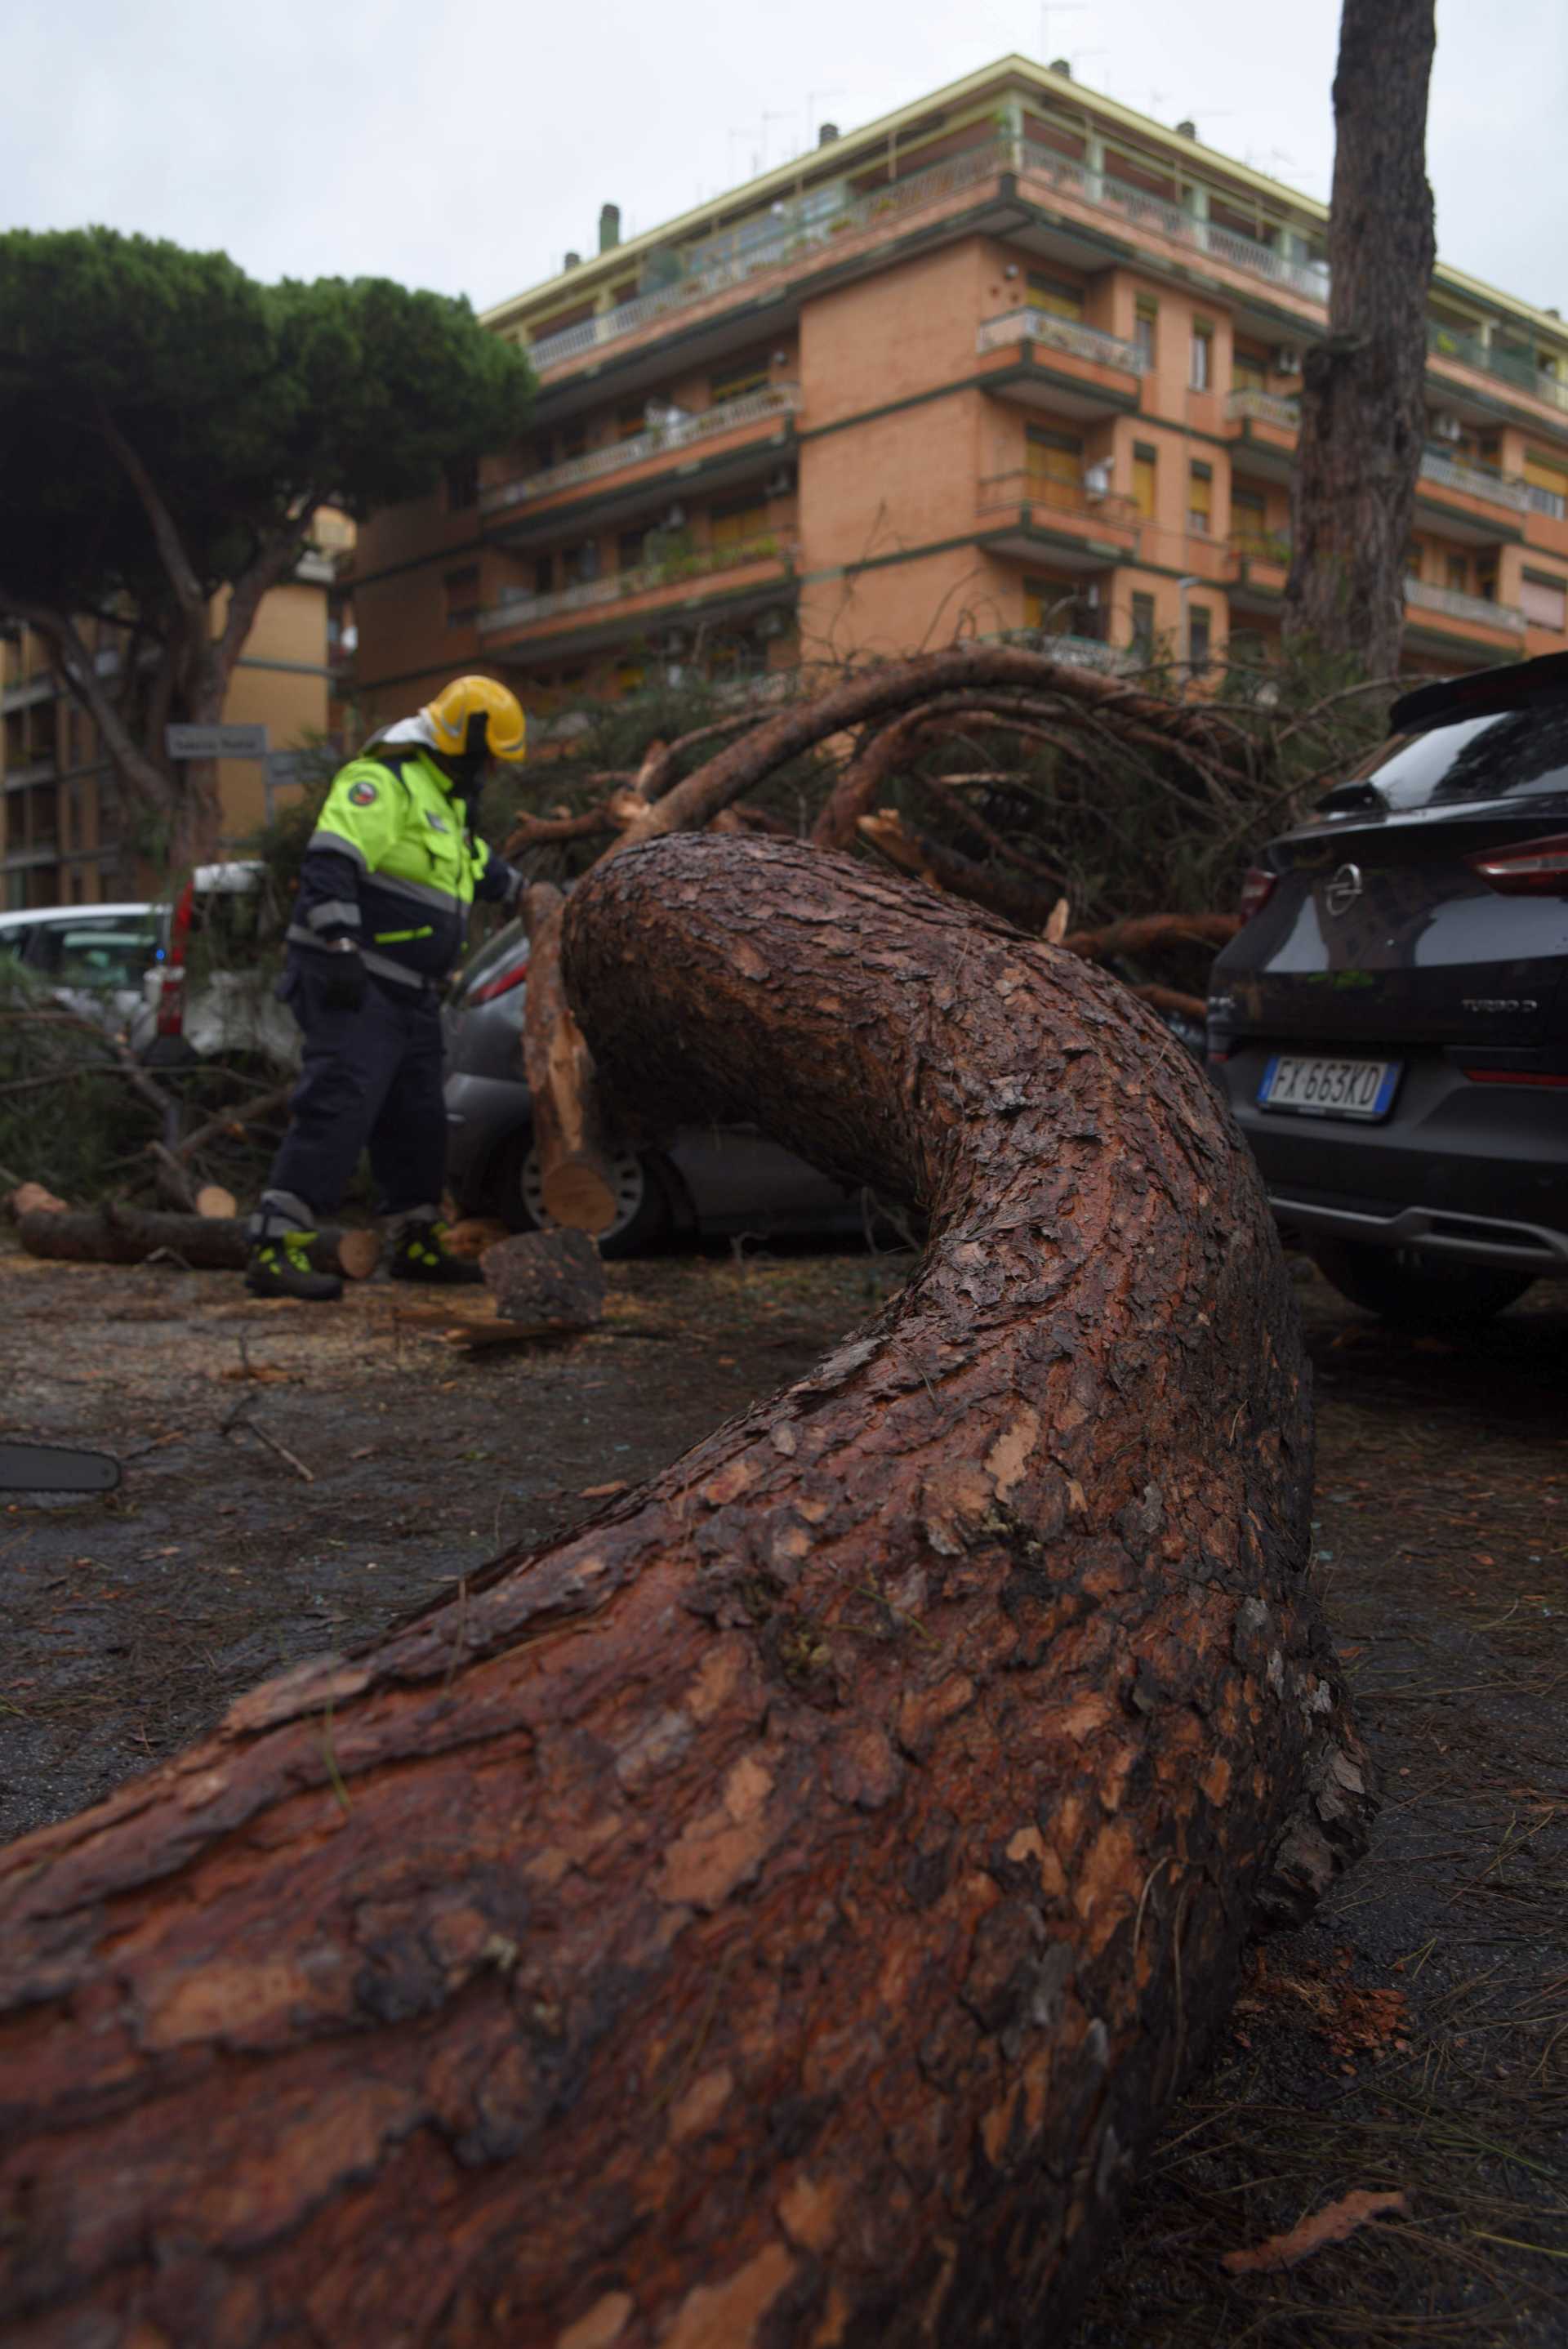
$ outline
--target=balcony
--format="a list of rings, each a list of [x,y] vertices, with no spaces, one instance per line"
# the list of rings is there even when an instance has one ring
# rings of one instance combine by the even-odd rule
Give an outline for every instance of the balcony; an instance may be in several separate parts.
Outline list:
[[[1019,168],[1026,176],[1046,179],[1102,212],[1116,215],[1131,227],[1158,234],[1245,274],[1264,279],[1323,308],[1328,304],[1329,274],[1326,263],[1288,259],[1261,243],[1216,226],[1177,205],[1128,185],[1034,142],[1023,141]]]
[[[866,194],[824,206],[818,197],[790,202],[682,256],[682,274],[673,283],[531,344],[528,357],[542,375],[639,332],[660,318],[684,311],[784,264],[819,258],[828,247],[864,228],[892,229],[905,217],[995,178],[1013,165],[1015,142],[998,139]]]
[[[1283,598],[1291,560],[1292,542],[1287,532],[1253,532],[1236,534],[1227,542],[1226,582],[1233,608],[1259,614],[1274,611]]]
[[[980,325],[976,347],[981,355],[1000,347],[1026,343],[1038,343],[1091,363],[1137,376],[1149,372],[1149,362],[1134,344],[1063,316],[1036,308],[1026,307],[1008,312]]]
[[[481,636],[548,626],[552,623],[635,603],[642,606],[646,599],[670,590],[665,602],[648,607],[656,611],[690,600],[708,579],[768,564],[776,579],[789,574],[796,554],[793,543],[770,534],[749,542],[706,549],[630,568],[549,595],[540,595],[519,590],[503,593],[498,604],[481,614],[479,624]]]
[[[1435,359],[1450,361],[1509,385],[1563,414],[1568,414],[1568,379],[1542,369],[1522,356],[1495,347],[1476,336],[1466,335],[1430,322],[1428,332],[1429,355]]]
[[[1529,485],[1487,469],[1451,457],[1441,450],[1429,448],[1423,452],[1419,469],[1419,481],[1461,499],[1477,502],[1522,514],[1531,510]]]
[[[812,263],[864,230],[894,231],[905,218],[1006,173],[1045,181],[1135,232],[1152,233],[1325,308],[1329,274],[1322,262],[1288,259],[1261,243],[1226,230],[1030,141],[999,138],[864,194],[825,203],[820,194],[789,202],[680,256],[681,274],[675,282],[539,339],[529,349],[533,367],[543,376],[789,263]]]
[[[1052,559],[1068,568],[1099,569],[1132,559],[1137,554],[1142,517],[1132,500],[1029,471],[1018,471],[984,480],[980,484],[977,509],[985,543],[993,554],[1037,559],[1048,539]]]
[[[1411,577],[1405,582],[1406,604],[1410,608],[1472,627],[1522,636],[1527,624],[1523,612],[1493,600],[1433,585]]]
[[[799,411],[800,397],[798,386],[779,383],[719,404],[674,423],[658,426],[527,477],[484,490],[480,498],[480,509],[488,517],[542,501],[572,489],[593,485],[657,458],[665,458],[758,424],[781,426]]]
[[[1300,402],[1294,397],[1269,393],[1260,388],[1246,387],[1233,390],[1226,398],[1225,414],[1229,421],[1262,423],[1293,434],[1298,432],[1300,418]]]

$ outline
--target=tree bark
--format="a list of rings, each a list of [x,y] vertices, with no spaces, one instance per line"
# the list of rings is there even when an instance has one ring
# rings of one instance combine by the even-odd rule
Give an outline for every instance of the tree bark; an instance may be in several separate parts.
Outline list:
[[[608,1174],[608,1154],[601,1129],[593,1059],[564,992],[559,962],[564,898],[550,885],[537,884],[528,891],[523,905],[530,936],[528,990],[523,1020],[523,1061],[531,1098],[533,1143],[538,1154],[542,1192],[548,1212],[561,1224],[591,1235],[606,1229],[614,1217],[614,1195]]]
[[[246,1220],[135,1209],[108,1203],[96,1211],[25,1212],[16,1225],[24,1248],[36,1257],[59,1260],[137,1264],[165,1251],[180,1258],[192,1269],[242,1269],[251,1249]],[[379,1259],[380,1243],[372,1231],[326,1228],[317,1234],[311,1258],[317,1269],[341,1272],[353,1278],[367,1278]]]
[[[928,1210],[934,1237],[907,1293],[821,1364],[552,1549],[498,1568],[360,1658],[306,1665],[240,1701],[213,1738],[97,1808],[0,1856],[0,2307],[32,2349],[507,2344],[510,2349],[914,2349],[1058,2338],[1102,2245],[1119,2178],[1224,2014],[1249,1923],[1301,1910],[1363,1840],[1370,1803],[1360,1749],[1307,1577],[1311,1420],[1291,1288],[1253,1165],[1180,1048],[1087,964],[850,862],[780,843],[692,837],[601,865],[569,907],[565,962],[577,1012],[618,1086],[678,1096],[692,1115],[754,1115],[830,1169]]]
[[[571,1329],[589,1328],[603,1317],[606,1289],[604,1267],[591,1238],[578,1230],[529,1234],[509,1238],[485,1250],[480,1263],[498,1316],[517,1323]]]
[[[1344,0],[1334,98],[1336,139],[1328,241],[1331,280],[1327,339],[1306,351],[1293,496],[1294,545],[1284,610],[1284,633],[1377,675],[1397,671],[1403,629],[1407,559],[1426,423],[1427,299],[1436,250],[1432,195],[1425,172],[1425,125],[1435,36],[1434,0]]]

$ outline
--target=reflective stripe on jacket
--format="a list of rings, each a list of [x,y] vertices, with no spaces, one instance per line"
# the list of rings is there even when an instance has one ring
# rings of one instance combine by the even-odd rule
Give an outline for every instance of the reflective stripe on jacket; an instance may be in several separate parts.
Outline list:
[[[512,869],[468,833],[464,802],[453,797],[448,778],[424,752],[399,750],[352,760],[335,777],[304,856],[289,936],[294,945],[326,947],[346,936],[361,947],[373,968],[381,961],[422,978],[441,978],[450,970],[462,949],[473,899],[503,900],[516,882]]]

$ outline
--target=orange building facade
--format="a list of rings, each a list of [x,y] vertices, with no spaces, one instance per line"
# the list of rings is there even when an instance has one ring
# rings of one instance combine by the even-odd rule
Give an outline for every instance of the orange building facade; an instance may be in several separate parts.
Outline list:
[[[377,721],[416,705],[447,675],[475,667],[506,680],[536,715],[694,667],[739,678],[851,653],[892,655],[971,635],[1041,631],[1068,657],[1109,668],[1161,653],[1200,668],[1244,650],[1265,659],[1279,638],[1303,351],[1326,326],[1326,212],[1278,182],[1016,57],[777,171],[625,245],[606,205],[597,254],[488,314],[485,324],[528,350],[541,380],[531,438],[362,530],[355,575],[361,714]],[[1406,653],[1410,666],[1444,673],[1568,646],[1568,335],[1560,320],[1439,267],[1431,297],[1428,431],[1408,563]]]

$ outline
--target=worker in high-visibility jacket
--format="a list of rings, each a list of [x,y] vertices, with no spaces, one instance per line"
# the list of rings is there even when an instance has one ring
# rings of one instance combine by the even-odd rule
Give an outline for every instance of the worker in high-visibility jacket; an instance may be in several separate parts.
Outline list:
[[[449,685],[414,717],[386,729],[336,774],[302,864],[280,993],[304,1030],[303,1073],[290,1102],[290,1125],[251,1224],[246,1284],[257,1295],[328,1300],[341,1294],[341,1279],[313,1268],[309,1257],[318,1227],[335,1213],[365,1148],[392,1228],[391,1276],[441,1283],[480,1278],[479,1267],[449,1252],[441,1222],[446,1153],[439,988],[460,954],[474,898],[516,904],[521,875],[472,835],[470,816],[491,760],[516,767],[525,757],[525,718],[513,694],[490,678],[466,676]]]

